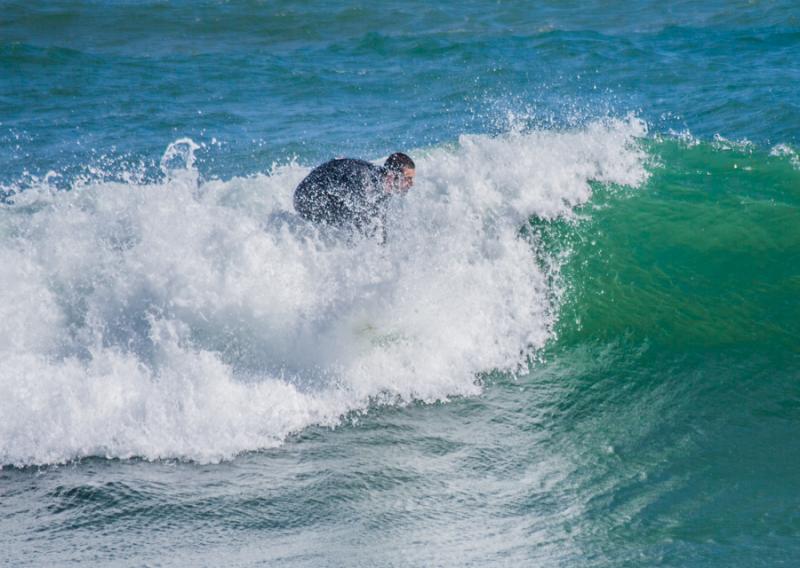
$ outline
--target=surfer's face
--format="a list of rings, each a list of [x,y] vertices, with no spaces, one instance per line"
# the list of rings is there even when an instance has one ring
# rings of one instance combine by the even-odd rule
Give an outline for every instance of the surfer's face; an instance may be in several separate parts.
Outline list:
[[[387,188],[390,193],[397,193],[401,195],[405,195],[413,185],[415,176],[415,169],[411,168],[403,168],[402,173],[398,172],[392,172],[387,175]]]

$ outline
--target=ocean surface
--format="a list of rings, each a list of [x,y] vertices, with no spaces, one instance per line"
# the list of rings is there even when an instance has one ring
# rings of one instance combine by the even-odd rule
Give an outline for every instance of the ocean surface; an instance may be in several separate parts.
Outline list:
[[[705,567],[800,566],[800,5],[797,1],[619,2],[360,2],[55,0],[47,2],[0,1],[0,514],[0,566],[426,566]],[[292,189],[318,163],[340,155],[379,161],[399,149],[417,162],[417,184],[390,212],[388,243],[336,240],[295,216]]]

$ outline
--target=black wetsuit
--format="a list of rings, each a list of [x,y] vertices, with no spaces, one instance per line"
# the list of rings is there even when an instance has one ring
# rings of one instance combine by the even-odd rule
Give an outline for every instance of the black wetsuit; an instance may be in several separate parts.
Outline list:
[[[313,222],[356,231],[367,236],[378,236],[381,241],[385,241],[385,224],[389,195],[384,188],[385,169],[362,160],[345,158],[332,160],[317,167],[299,184],[294,193],[294,207],[302,217]]]

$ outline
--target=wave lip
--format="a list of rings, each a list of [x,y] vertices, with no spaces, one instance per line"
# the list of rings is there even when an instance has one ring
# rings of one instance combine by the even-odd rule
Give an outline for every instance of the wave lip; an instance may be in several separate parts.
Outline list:
[[[388,246],[364,240],[349,246],[327,239],[295,217],[291,209],[292,190],[309,169],[291,163],[255,177],[202,181],[192,166],[193,142],[180,139],[164,157],[165,180],[151,184],[95,182],[63,192],[44,185],[24,191],[0,211],[0,231],[11,245],[1,251],[0,330],[7,339],[1,348],[0,389],[7,394],[0,401],[0,463],[20,466],[62,462],[86,456],[168,458],[215,462],[243,452],[278,445],[291,433],[313,424],[337,425],[344,414],[379,404],[440,401],[481,392],[478,374],[492,370],[512,372],[525,368],[527,357],[547,343],[557,314],[545,269],[535,261],[531,243],[519,237],[519,229],[529,216],[564,217],[591,197],[590,181],[636,185],[646,180],[645,154],[636,141],[647,133],[644,124],[632,117],[563,132],[534,131],[500,136],[464,135],[455,145],[418,151],[418,185],[392,213]]]

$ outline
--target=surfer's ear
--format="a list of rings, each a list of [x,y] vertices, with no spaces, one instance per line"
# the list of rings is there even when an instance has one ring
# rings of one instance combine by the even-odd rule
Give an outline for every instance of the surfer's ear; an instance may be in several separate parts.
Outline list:
[[[397,191],[397,177],[396,173],[391,170],[386,169],[384,175],[384,186],[387,193],[393,193]]]

